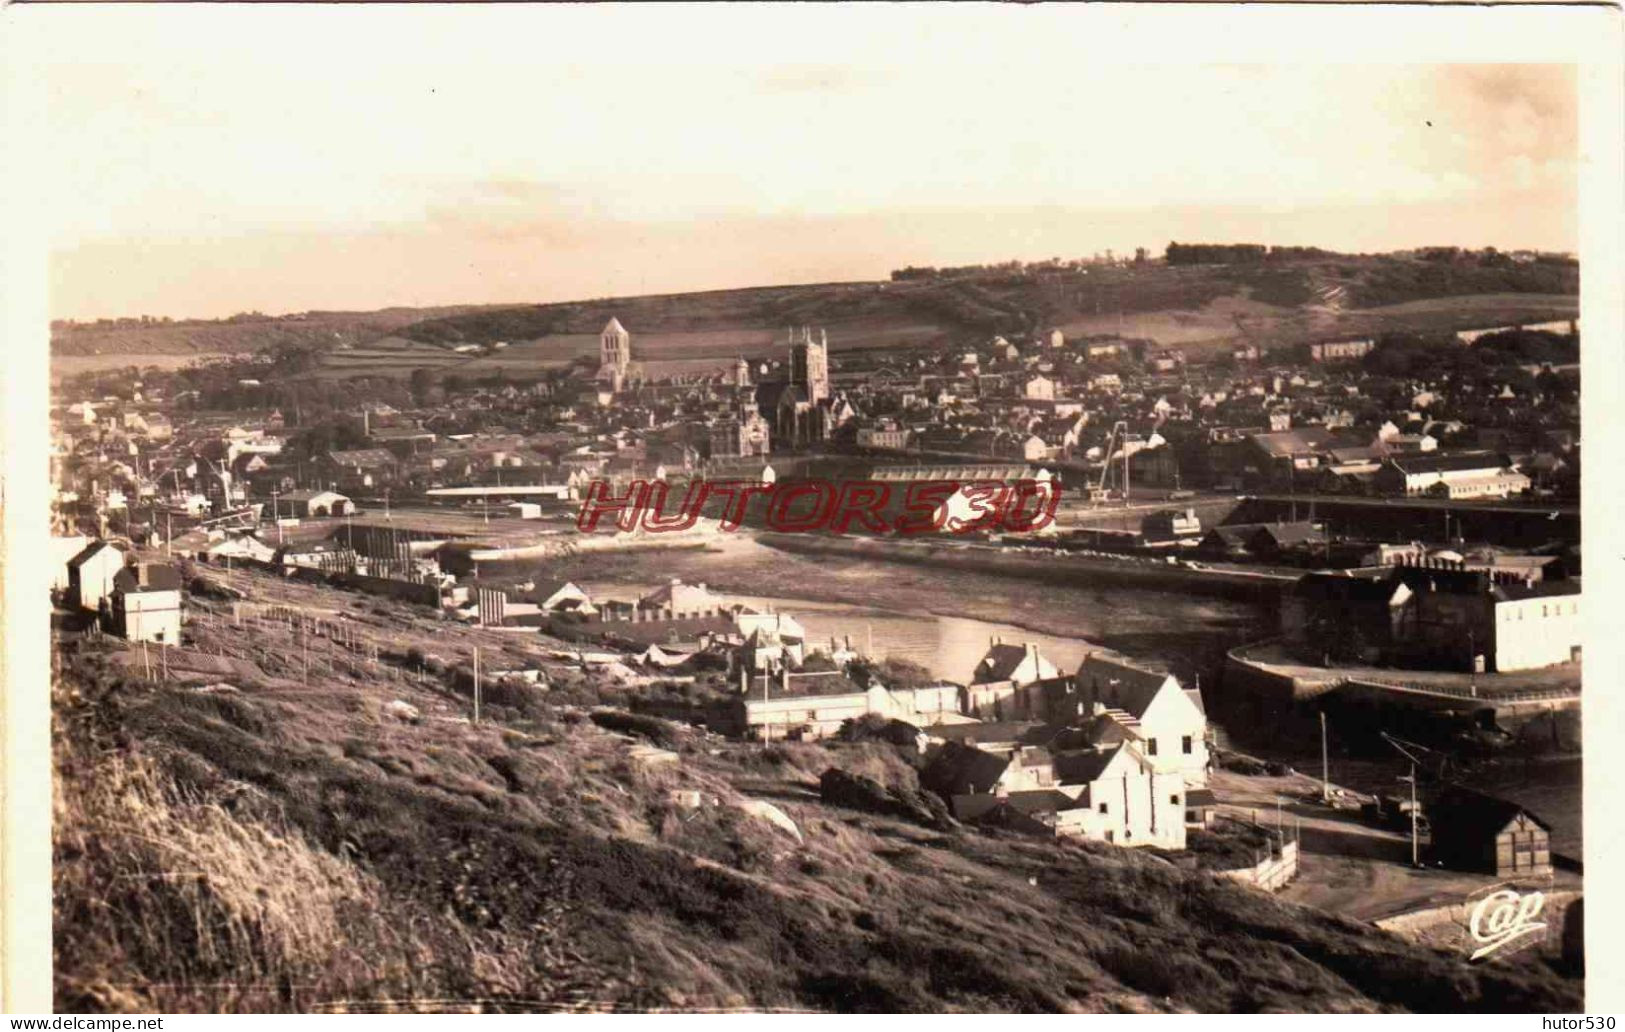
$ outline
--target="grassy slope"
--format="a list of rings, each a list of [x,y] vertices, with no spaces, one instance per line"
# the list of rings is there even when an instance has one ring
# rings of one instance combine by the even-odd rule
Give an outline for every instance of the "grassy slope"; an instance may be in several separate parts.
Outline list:
[[[1264,335],[1282,320],[1293,330],[1334,331],[1345,319],[1364,326],[1358,310],[1434,298],[1456,298],[1452,314],[1467,321],[1475,318],[1474,296],[1505,306],[1508,294],[1527,294],[1524,307],[1541,312],[1578,291],[1577,269],[1541,266],[1495,269],[1468,267],[1445,270],[1429,264],[1382,257],[1291,262],[1261,267],[1215,266],[1097,269],[1084,273],[1013,274],[992,272],[943,280],[796,286],[598,300],[475,312],[425,320],[400,331],[405,337],[443,343],[594,334],[613,315],[638,334],[767,330],[802,324],[828,325],[840,346],[862,346],[879,331],[906,326],[930,340],[929,328],[943,334],[1014,332],[1059,325],[1071,332],[1114,332],[1121,312],[1124,332],[1154,332],[1166,338],[1168,327],[1139,326],[1132,317],[1155,313],[1185,313],[1188,322],[1206,315],[1211,336]],[[1322,291],[1344,287],[1344,312],[1315,310]],[[1314,325],[1298,323],[1314,314]]]
[[[69,1009],[292,1009],[443,1007],[788,1008],[829,1010],[1390,1009],[1572,1010],[1580,1006],[1579,985],[1541,969],[1474,968],[1352,923],[1175,869],[1140,852],[965,833],[947,834],[819,803],[815,776],[832,763],[901,783],[912,771],[878,746],[749,748],[690,738],[677,765],[645,767],[629,758],[629,741],[561,709],[512,696],[479,728],[454,720],[462,701],[437,681],[420,684],[350,664],[325,638],[310,641],[315,687],[301,684],[302,650],[275,633],[198,623],[193,631],[218,658],[174,657],[172,667],[229,663],[242,695],[211,695],[135,679],[90,654],[73,660],[57,697],[58,1008]],[[352,609],[365,625],[394,629],[446,655],[464,654],[473,637],[390,606],[239,574],[238,585],[303,604]],[[730,805],[749,795],[773,800],[798,823],[804,845]],[[695,788],[720,804],[684,814],[668,802],[674,788]],[[384,706],[400,697],[429,718],[415,725],[391,719]],[[593,685],[562,672],[558,697],[591,698]]]
[[[326,348],[324,376],[405,375],[418,366],[479,374],[532,370],[596,353],[597,333],[612,315],[632,330],[640,358],[658,363],[656,376],[707,369],[737,354],[758,358],[780,352],[785,326],[827,326],[835,350],[965,342],[998,333],[1015,334],[1057,326],[1069,334],[1123,333],[1201,352],[1243,339],[1267,346],[1312,337],[1571,317],[1576,311],[1577,269],[1541,266],[1502,269],[1452,268],[1382,257],[1298,261],[1262,267],[1216,266],[1095,269],[1085,273],[982,273],[932,281],[794,285],[519,306],[470,306],[363,313],[313,313],[303,318],[234,324],[206,323],[139,328],[82,329],[55,336],[52,353],[65,373],[145,360],[172,365],[184,357],[244,353],[280,344]],[[508,351],[482,357],[452,354],[450,346],[509,341]],[[1339,309],[1321,305],[1325,292],[1343,287]]]

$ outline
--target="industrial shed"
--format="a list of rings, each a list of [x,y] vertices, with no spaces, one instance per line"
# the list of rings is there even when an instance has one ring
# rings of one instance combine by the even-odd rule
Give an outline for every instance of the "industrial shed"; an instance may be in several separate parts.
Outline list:
[[[1432,855],[1435,860],[1453,869],[1482,872],[1504,877],[1550,874],[1552,870],[1548,824],[1536,815],[1512,802],[1464,788],[1454,788],[1443,794],[1427,807],[1432,839]]]

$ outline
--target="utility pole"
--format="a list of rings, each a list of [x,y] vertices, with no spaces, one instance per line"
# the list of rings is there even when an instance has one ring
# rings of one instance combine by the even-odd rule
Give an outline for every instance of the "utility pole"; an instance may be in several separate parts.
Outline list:
[[[1412,761],[1409,779],[1410,783],[1410,810],[1412,861],[1413,867],[1419,866],[1419,840],[1416,783],[1416,764]]]
[[[1126,439],[1127,434],[1125,428],[1123,455],[1123,493],[1125,509],[1129,508],[1131,488],[1130,483],[1130,470],[1129,466],[1130,454]]]
[[[1410,814],[1412,857],[1413,867],[1419,866],[1419,818],[1417,800],[1417,775],[1418,761],[1415,755],[1403,747],[1398,740],[1384,732],[1380,736],[1409,761],[1410,773],[1408,778],[1400,778],[1410,782]]]
[[[1319,717],[1321,736],[1323,769],[1322,788],[1322,794],[1323,802],[1329,802],[1331,798],[1329,784],[1329,756],[1327,738],[1327,724],[1325,712],[1321,710]]]
[[[1476,688],[1477,658],[1475,636],[1474,629],[1468,628],[1469,652],[1470,694],[1476,698],[1477,693]]]

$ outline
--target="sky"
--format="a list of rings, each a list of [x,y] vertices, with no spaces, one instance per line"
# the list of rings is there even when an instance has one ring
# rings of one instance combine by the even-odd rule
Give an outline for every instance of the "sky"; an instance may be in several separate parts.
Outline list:
[[[1140,50],[1114,45],[1117,23],[1051,7],[976,7],[926,18],[918,9],[513,7],[252,9],[185,5],[180,11],[138,6],[25,12],[22,28],[40,31],[28,71],[42,91],[41,208],[49,228],[52,317],[183,316],[464,303],[531,302],[767,284],[884,278],[893,267],[1085,256],[1183,240],[1240,240],[1370,251],[1434,244],[1577,249],[1577,80],[1573,65],[1432,63],[1278,64],[1281,48],[1256,48],[1231,64],[1192,63],[1176,45]]]

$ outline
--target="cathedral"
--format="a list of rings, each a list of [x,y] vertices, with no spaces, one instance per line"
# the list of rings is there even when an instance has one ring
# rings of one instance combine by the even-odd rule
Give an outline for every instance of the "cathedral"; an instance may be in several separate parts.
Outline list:
[[[811,328],[803,327],[798,333],[791,331],[787,343],[790,351],[787,380],[763,382],[757,386],[756,397],[758,410],[772,429],[772,440],[781,447],[802,448],[824,442],[855,413],[845,398],[832,393],[829,377],[827,334],[822,330],[815,340]]]

